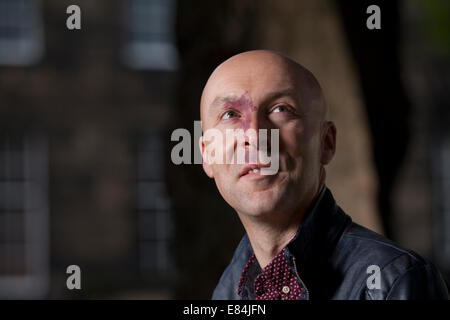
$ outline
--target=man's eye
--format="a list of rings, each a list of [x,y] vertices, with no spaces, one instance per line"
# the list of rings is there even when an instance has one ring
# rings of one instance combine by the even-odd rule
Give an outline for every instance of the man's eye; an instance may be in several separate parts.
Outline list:
[[[283,105],[280,105],[273,108],[271,112],[276,113],[281,112],[285,112],[290,111],[288,107]]]
[[[226,112],[222,115],[222,119],[229,119],[234,118],[239,116],[236,112],[232,111],[228,111]]]

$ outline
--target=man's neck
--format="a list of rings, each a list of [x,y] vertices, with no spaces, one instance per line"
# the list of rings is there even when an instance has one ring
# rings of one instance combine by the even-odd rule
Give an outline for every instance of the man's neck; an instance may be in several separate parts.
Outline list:
[[[278,227],[265,224],[253,224],[251,227],[247,228],[247,233],[256,257],[261,268],[263,268],[268,265],[281,250],[292,240],[295,235],[300,223],[300,221],[296,224],[293,223],[283,228]]]
[[[319,190],[309,203],[304,208],[299,208],[290,214],[281,214],[272,215],[277,217],[276,221],[270,220],[265,220],[261,218],[249,217],[240,216],[243,224],[248,236],[257,260],[262,269],[268,265],[274,258],[294,237],[310,206],[316,202],[322,188],[319,188]]]

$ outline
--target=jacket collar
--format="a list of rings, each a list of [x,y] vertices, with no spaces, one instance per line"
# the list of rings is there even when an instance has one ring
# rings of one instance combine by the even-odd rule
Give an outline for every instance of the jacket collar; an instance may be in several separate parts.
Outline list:
[[[298,229],[296,235],[288,245],[287,256],[288,260],[308,289],[314,295],[330,286],[332,284],[326,282],[330,280],[329,260],[336,245],[345,228],[351,223],[351,218],[347,215],[337,206],[330,190],[324,186],[312,208],[308,212]],[[295,267],[293,262],[295,258]]]
[[[304,219],[301,223],[294,238],[287,244],[288,250],[295,255],[297,260],[303,263],[307,262],[311,257],[315,255],[315,249],[319,247],[325,250],[324,244],[326,247],[334,244],[337,236],[338,236],[337,232],[343,221],[342,216],[338,212],[338,207],[329,189],[324,186],[312,207],[308,211]]]

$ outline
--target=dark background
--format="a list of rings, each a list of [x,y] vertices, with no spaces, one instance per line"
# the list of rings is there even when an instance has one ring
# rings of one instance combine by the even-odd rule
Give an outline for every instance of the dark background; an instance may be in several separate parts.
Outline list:
[[[237,53],[253,49],[277,50],[299,61],[315,74],[322,86],[338,131],[336,157],[327,170],[327,183],[339,204],[357,222],[382,233],[433,261],[448,281],[450,274],[450,140],[449,132],[450,44],[449,2],[444,0],[378,1],[322,0],[241,1],[171,0],[0,0],[0,298],[103,298],[188,299],[209,298],[244,231],[235,213],[219,195],[213,181],[207,178],[200,165],[174,165],[170,160],[172,130],[183,127],[193,133],[193,120],[199,120],[199,101],[202,88],[209,75],[220,62]],[[68,290],[66,268],[73,263],[81,268],[82,290]],[[81,8],[81,30],[68,30],[66,8],[74,3]],[[366,8],[374,3],[381,8],[381,30],[368,30]]]

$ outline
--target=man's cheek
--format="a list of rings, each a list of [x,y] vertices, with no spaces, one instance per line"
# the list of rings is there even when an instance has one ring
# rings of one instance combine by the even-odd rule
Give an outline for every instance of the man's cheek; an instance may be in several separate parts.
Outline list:
[[[304,152],[304,148],[302,138],[302,136],[296,132],[281,132],[281,129],[280,132],[280,142],[279,149],[281,153],[286,152],[294,156],[298,156],[302,154]]]
[[[222,132],[220,130],[212,128],[205,131],[203,138],[205,142],[205,154],[206,160],[209,165],[220,164],[224,163],[224,141]]]
[[[212,167],[212,169],[215,175],[216,179],[220,180],[219,181],[219,182],[228,181],[230,178],[231,173],[230,172],[230,166],[223,164],[214,164]]]

